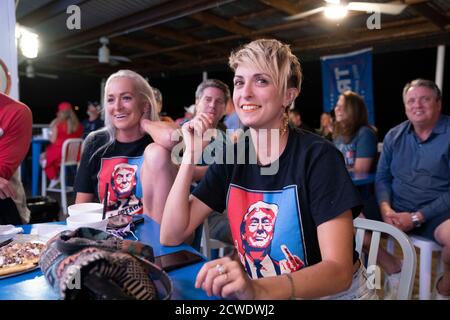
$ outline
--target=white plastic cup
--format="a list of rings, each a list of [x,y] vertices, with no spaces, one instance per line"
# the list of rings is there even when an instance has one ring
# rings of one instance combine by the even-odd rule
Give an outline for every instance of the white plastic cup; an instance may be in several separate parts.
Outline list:
[[[68,215],[71,216],[83,215],[100,213],[101,215],[103,212],[103,204],[100,203],[88,202],[87,203],[83,203],[75,204],[68,206]]]
[[[42,135],[43,139],[49,139],[50,133],[50,129],[48,128],[42,128]]]
[[[106,219],[102,220],[102,214],[98,213],[90,213],[90,214],[70,216],[66,219],[66,223],[69,229],[73,230],[82,227],[87,227],[96,229],[104,231],[106,231],[107,226],[108,222],[108,219]]]

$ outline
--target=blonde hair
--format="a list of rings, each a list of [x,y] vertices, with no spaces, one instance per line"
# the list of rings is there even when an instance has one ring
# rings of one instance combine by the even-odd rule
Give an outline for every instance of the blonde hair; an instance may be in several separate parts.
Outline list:
[[[68,134],[71,134],[75,132],[78,128],[80,124],[79,120],[75,113],[72,109],[67,109],[69,110],[58,111],[57,118],[56,122],[64,122],[64,120],[67,124],[67,130]]]
[[[112,80],[119,78],[125,78],[129,79],[133,82],[135,89],[148,103],[150,108],[148,112],[144,113],[143,118],[148,119],[153,121],[160,120],[156,108],[157,104],[154,93],[153,89],[150,85],[142,76],[135,72],[130,70],[119,70],[119,71],[110,75],[106,82],[105,86],[104,95],[104,101],[107,101],[108,88]],[[108,145],[114,142],[116,133],[116,129],[113,124],[110,116],[108,112],[105,112],[104,116],[105,118],[105,129],[109,136],[109,141]]]
[[[300,92],[302,77],[301,65],[297,57],[292,52],[288,45],[274,39],[258,39],[243,46],[232,52],[229,58],[229,65],[235,72],[238,65],[243,64],[254,66],[258,69],[266,73],[271,77],[274,84],[281,94],[285,93],[288,88],[296,88]]]
[[[162,94],[160,90],[158,88],[152,87],[156,103],[156,112],[159,113],[161,112],[163,104]]]

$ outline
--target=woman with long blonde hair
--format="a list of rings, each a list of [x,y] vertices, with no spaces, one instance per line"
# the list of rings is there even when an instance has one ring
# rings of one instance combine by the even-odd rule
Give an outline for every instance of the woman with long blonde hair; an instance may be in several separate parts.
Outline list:
[[[171,172],[166,170],[161,170],[161,166],[170,163],[170,157],[163,148],[153,142],[157,138],[148,134],[141,125],[142,121],[160,122],[157,111],[157,102],[154,95],[154,90],[142,76],[132,70],[120,70],[110,76],[106,82],[104,100],[105,128],[95,131],[88,135],[84,144],[84,149],[75,184],[76,196],[76,203],[98,201],[103,203],[106,195],[107,216],[129,216],[145,213],[152,217],[156,217],[162,213],[163,207],[174,176],[170,176]],[[142,166],[144,152],[152,163],[147,166]],[[144,180],[149,182],[145,184],[140,183]]]
[[[67,133],[72,134],[76,132],[79,128],[80,123],[78,118],[70,106],[70,109],[66,102],[60,103],[60,109],[57,114],[57,118],[53,120],[50,126],[52,133],[50,137],[50,141],[53,142],[56,140],[57,134],[58,124],[66,122]]]
[[[52,186],[56,184],[58,180],[59,173],[62,155],[61,156],[63,142],[71,138],[80,138],[83,133],[83,128],[72,108],[72,105],[68,102],[61,102],[58,107],[57,117],[51,122],[50,127],[51,133],[49,139],[51,143],[47,148],[45,153],[42,157],[45,170],[46,175],[51,181]]]

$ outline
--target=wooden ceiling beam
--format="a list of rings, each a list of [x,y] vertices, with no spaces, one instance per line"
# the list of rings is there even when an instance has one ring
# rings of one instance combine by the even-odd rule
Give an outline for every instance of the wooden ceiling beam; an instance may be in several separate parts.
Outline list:
[[[155,26],[147,29],[143,30],[145,33],[164,37],[183,43],[188,43],[197,41],[198,39],[189,35],[164,27],[159,26]]]
[[[158,50],[161,48],[153,45],[148,42],[149,41],[138,40],[132,39],[128,37],[120,36],[121,37],[116,37],[111,43],[115,45],[118,45],[126,47],[131,47],[145,51],[151,51]]]
[[[56,54],[85,46],[93,42],[97,42],[99,37],[104,36],[114,37],[131,32],[147,28],[151,26],[174,20],[187,15],[209,9],[213,7],[232,2],[237,0],[217,0],[213,1],[207,0],[172,0],[139,12],[104,24],[75,35],[69,33],[66,38],[60,39],[48,45],[47,55],[51,55]]]
[[[333,51],[340,50],[353,50],[357,47],[377,45],[387,45],[393,41],[400,41],[418,37],[423,38],[427,38],[438,35],[442,35],[442,32],[429,22],[426,21],[421,23],[412,25],[401,29],[395,28],[394,25],[390,28],[376,34],[368,30],[362,28],[355,31],[354,38],[351,42],[329,37],[311,38],[296,42],[292,47],[293,50],[302,54],[308,54],[322,52],[328,54]],[[150,67],[144,62],[138,65],[133,65],[133,69],[137,70],[141,73],[155,73],[177,71],[182,70],[187,68],[186,63],[179,62],[168,66],[159,64],[159,66],[154,64]],[[189,69],[203,68],[212,65],[222,64],[226,67],[228,55],[224,55],[219,57],[215,57],[210,59],[198,59],[194,62],[189,64]],[[445,32],[450,36],[450,30]]]
[[[297,14],[301,12],[325,5],[325,1],[321,0],[303,0],[293,3],[287,0],[258,0],[268,6],[269,6],[289,14],[292,15]],[[413,5],[430,1],[428,0],[402,0],[401,2],[408,5]],[[399,0],[393,0],[384,3],[399,3]]]
[[[194,26],[183,29],[183,33],[186,34],[192,34],[196,33],[200,31],[204,31],[206,29],[210,27],[211,26],[202,23],[198,23],[200,24]]]
[[[300,10],[297,6],[290,2],[286,0],[260,0],[260,2],[261,2],[280,11],[293,15],[299,12]]]
[[[237,40],[241,39],[245,37],[250,38],[258,38],[265,34],[269,34],[275,32],[280,32],[286,30],[290,30],[295,28],[299,28],[306,27],[312,23],[314,23],[314,20],[321,19],[316,17],[308,17],[308,18],[296,21],[289,22],[279,25],[258,30],[255,30],[248,34],[244,35],[240,35],[236,34],[212,39],[194,42],[187,44],[172,47],[163,49],[156,51],[146,53],[138,54],[131,56],[131,58],[141,58],[154,55],[159,54],[190,48],[197,46],[204,45],[219,43]],[[383,23],[383,27],[388,26],[393,24],[397,26],[401,26],[406,25],[410,23],[409,21],[414,23],[417,21],[425,22],[425,18],[421,17],[420,18],[406,19],[399,21],[388,23]]]
[[[304,11],[310,9],[313,4],[316,4],[321,5],[315,0],[309,0],[299,1],[295,4],[289,1],[285,0],[260,0],[260,2],[261,2],[280,11],[293,15]]]
[[[222,37],[214,39],[208,40],[203,40],[195,42],[192,42],[188,44],[184,44],[163,49],[157,51],[137,54],[131,56],[132,59],[137,58],[142,58],[160,54],[177,51],[199,46],[206,46],[211,44],[229,41],[238,39],[243,38],[242,36],[238,35],[229,35],[231,36]]]
[[[27,15],[17,20],[22,25],[30,27],[34,27],[40,23],[44,21],[52,18],[62,13],[66,14],[67,6],[74,5],[80,6],[84,3],[92,0],[61,0],[59,1],[53,1],[41,7]],[[19,4],[20,7],[20,1]]]
[[[418,3],[410,5],[410,8],[414,11],[420,15],[421,15],[437,26],[442,30],[446,30],[445,29],[450,23],[450,18],[446,15],[444,15],[436,10],[426,2],[420,2],[422,3]]]
[[[332,35],[324,37],[319,37],[304,39],[294,42],[293,46],[296,50],[301,52],[304,51],[317,50],[329,48],[332,50],[338,47],[345,46],[353,47],[356,45],[366,44],[371,46],[380,42],[390,42],[404,39],[416,36],[421,36],[438,32],[436,26],[427,21],[420,24],[413,24],[399,28],[395,27],[389,28],[385,26],[384,28],[375,31],[362,28],[354,30],[351,42],[340,40],[339,39],[335,40]]]
[[[211,45],[217,43],[229,41],[239,39],[245,37],[245,36],[241,34],[247,32],[248,35],[253,34],[255,31],[249,28],[247,28],[231,21],[228,21],[213,15],[203,12],[200,14],[196,14],[189,16],[202,23],[214,25],[224,29],[232,33],[239,32],[239,34],[235,34],[228,36],[217,38],[216,39],[200,40],[193,41],[185,44],[163,49],[156,51],[133,55],[131,58],[140,58],[147,57],[153,55],[171,52],[181,50],[198,46]],[[230,25],[233,30],[234,31],[228,29]],[[258,38],[260,37],[255,37],[249,36],[249,38]]]
[[[239,22],[249,20],[262,19],[267,17],[271,18],[269,17],[274,14],[277,11],[273,8],[267,8],[262,10],[245,14],[234,16],[231,19],[236,22],[241,23]]]
[[[197,42],[203,40],[192,36],[164,27],[156,26],[157,27],[153,27],[143,30],[145,33],[154,35],[158,36],[162,36],[176,41],[181,43],[188,44]],[[217,52],[223,52],[223,47],[209,45],[209,50],[213,50]]]
[[[302,12],[322,6],[327,4],[321,0],[308,0],[300,1],[295,4],[286,0],[258,0],[265,4],[282,12],[286,13],[290,15],[294,15]],[[427,2],[430,0],[402,0],[402,3],[406,4],[411,7],[416,6],[427,6]],[[301,20],[307,20],[311,23],[318,25],[323,24],[325,19],[321,14],[319,19],[315,18],[310,20],[307,17]],[[366,12],[358,11],[350,11],[347,16],[348,17],[366,14]],[[384,3],[390,3],[395,4],[399,2],[398,0],[393,0]]]
[[[125,46],[132,47],[149,52],[161,50],[162,48],[158,46],[151,44],[150,43],[138,40],[134,40],[127,37],[121,36],[122,37],[118,37],[114,38],[114,43]],[[171,56],[178,59],[187,60],[193,60],[197,58],[198,57],[181,52],[168,52],[167,55]]]
[[[399,41],[413,37],[424,37],[441,33],[434,25],[422,18],[414,18],[408,26],[405,22],[397,22],[386,23],[382,29],[374,31],[361,28],[354,30],[351,41],[336,38],[333,34],[321,37],[312,37],[294,42],[292,48],[297,52],[303,53],[329,49],[334,50],[341,48],[353,48],[356,46],[368,45],[369,46],[382,43],[388,43],[394,41]],[[221,63],[226,64],[228,55],[199,61],[189,66],[193,68]],[[186,68],[185,64],[177,63],[164,70],[171,71]],[[158,72],[157,67],[144,70],[148,72]],[[450,29],[446,31],[450,36]],[[399,28],[400,24],[403,27]]]
[[[234,21],[221,18],[213,14],[205,12],[200,12],[189,16],[192,18],[203,23],[215,26],[219,28],[227,31],[231,33],[240,35],[245,36],[253,31],[253,30],[238,23]]]
[[[411,37],[417,38],[413,31],[412,31],[395,38],[387,39],[383,36],[379,36],[375,42],[373,39],[367,42],[362,39],[358,39],[358,41],[350,43],[343,41],[329,41],[329,39],[324,39],[328,45],[324,45],[323,41],[315,45],[304,47],[293,46],[292,50],[299,53],[301,55],[306,55],[314,53],[314,55],[323,54],[330,54],[337,50],[355,50],[355,46],[359,47],[370,46],[374,44],[389,46],[392,40],[399,41],[406,40]],[[218,57],[212,59],[200,61],[189,66],[190,71],[198,69],[200,70],[212,65],[222,65],[225,67],[227,63],[227,57]],[[163,69],[153,68],[139,70],[143,73],[149,74],[150,73],[158,73],[163,71],[167,72],[185,70],[187,65],[177,64]],[[431,36],[442,35],[442,32],[436,32],[436,28],[431,27],[429,30],[435,30],[430,32],[425,32],[418,37],[424,39],[429,39]],[[445,32],[450,35],[449,31]],[[424,29],[423,31],[428,31]]]
[[[310,27],[312,23],[315,26],[328,22],[321,16],[311,16],[303,19],[291,21],[270,27],[264,28],[265,29],[256,30],[252,31],[250,35],[258,35],[265,34],[282,31],[305,27]],[[352,17],[356,13],[349,13],[348,17]]]
[[[430,1],[431,0],[402,0],[403,3],[408,5],[412,5],[420,3],[422,3]]]
[[[345,47],[351,47],[357,44],[362,44],[366,42],[363,38],[355,42],[350,43],[347,41],[342,41],[342,40],[330,42],[329,39],[322,39],[316,43],[312,44],[313,45],[301,46],[296,45],[291,49],[302,52],[328,48],[330,45],[334,50],[334,48]],[[195,68],[204,67],[215,64],[221,64],[226,65],[227,63],[228,56],[224,56],[222,57],[218,57],[206,60],[202,60],[195,63],[189,65],[189,68]],[[144,69],[143,72],[149,72],[172,71],[181,70],[186,68],[186,65],[182,64],[176,64],[162,70],[156,68]],[[385,36],[379,36],[377,40],[382,41],[386,41]],[[410,33],[407,32],[400,35],[404,37]],[[374,42],[371,39],[370,43]]]
[[[297,28],[305,27],[312,23],[316,23],[319,19],[322,23],[323,21],[322,17],[312,17],[298,21],[294,21],[271,27],[259,30],[253,30],[249,31],[250,29],[244,30],[240,29],[239,31],[248,31],[250,32],[246,34],[236,34],[232,35],[209,40],[200,40],[193,42],[180,45],[168,48],[162,48],[155,50],[145,52],[137,54],[131,56],[132,59],[138,58],[142,58],[159,54],[163,54],[171,52],[175,52],[181,50],[198,46],[210,45],[214,43],[220,43],[228,41],[237,40],[245,37],[250,38],[257,38],[264,34]],[[423,0],[406,0],[409,1],[414,1],[423,2]],[[203,20],[200,22],[205,23]],[[225,25],[222,22],[221,25]],[[186,37],[185,40],[189,40]]]
[[[259,0],[263,3],[278,10],[290,15],[294,15],[301,12],[311,9],[311,5],[317,4],[317,1],[304,1],[294,4],[286,0]],[[322,23],[325,21],[322,19],[318,20],[316,16],[312,21],[314,24],[314,26],[320,29],[325,33],[334,32],[337,26],[326,23]],[[349,39],[349,28],[344,24],[339,25],[341,32],[335,35],[343,39]]]

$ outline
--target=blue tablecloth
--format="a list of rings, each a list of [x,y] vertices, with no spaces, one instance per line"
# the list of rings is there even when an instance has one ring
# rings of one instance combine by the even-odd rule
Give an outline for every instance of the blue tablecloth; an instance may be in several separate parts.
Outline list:
[[[0,279],[0,300],[51,300],[58,299],[58,295],[53,290],[47,282],[40,269],[38,269],[27,273],[8,278]],[[196,276],[201,267],[206,261],[207,260],[169,272],[169,275],[173,281],[174,291],[171,299],[180,300],[198,300],[215,299],[207,296],[203,290],[194,288],[194,284]],[[155,256],[169,253],[185,249],[197,253],[193,248],[187,245],[182,245],[174,247],[170,247],[162,246],[159,241],[160,233],[160,225],[155,222],[146,216],[144,222],[138,225],[135,234],[141,242],[151,245],[153,247]],[[25,233],[30,233],[33,224],[23,226]]]

